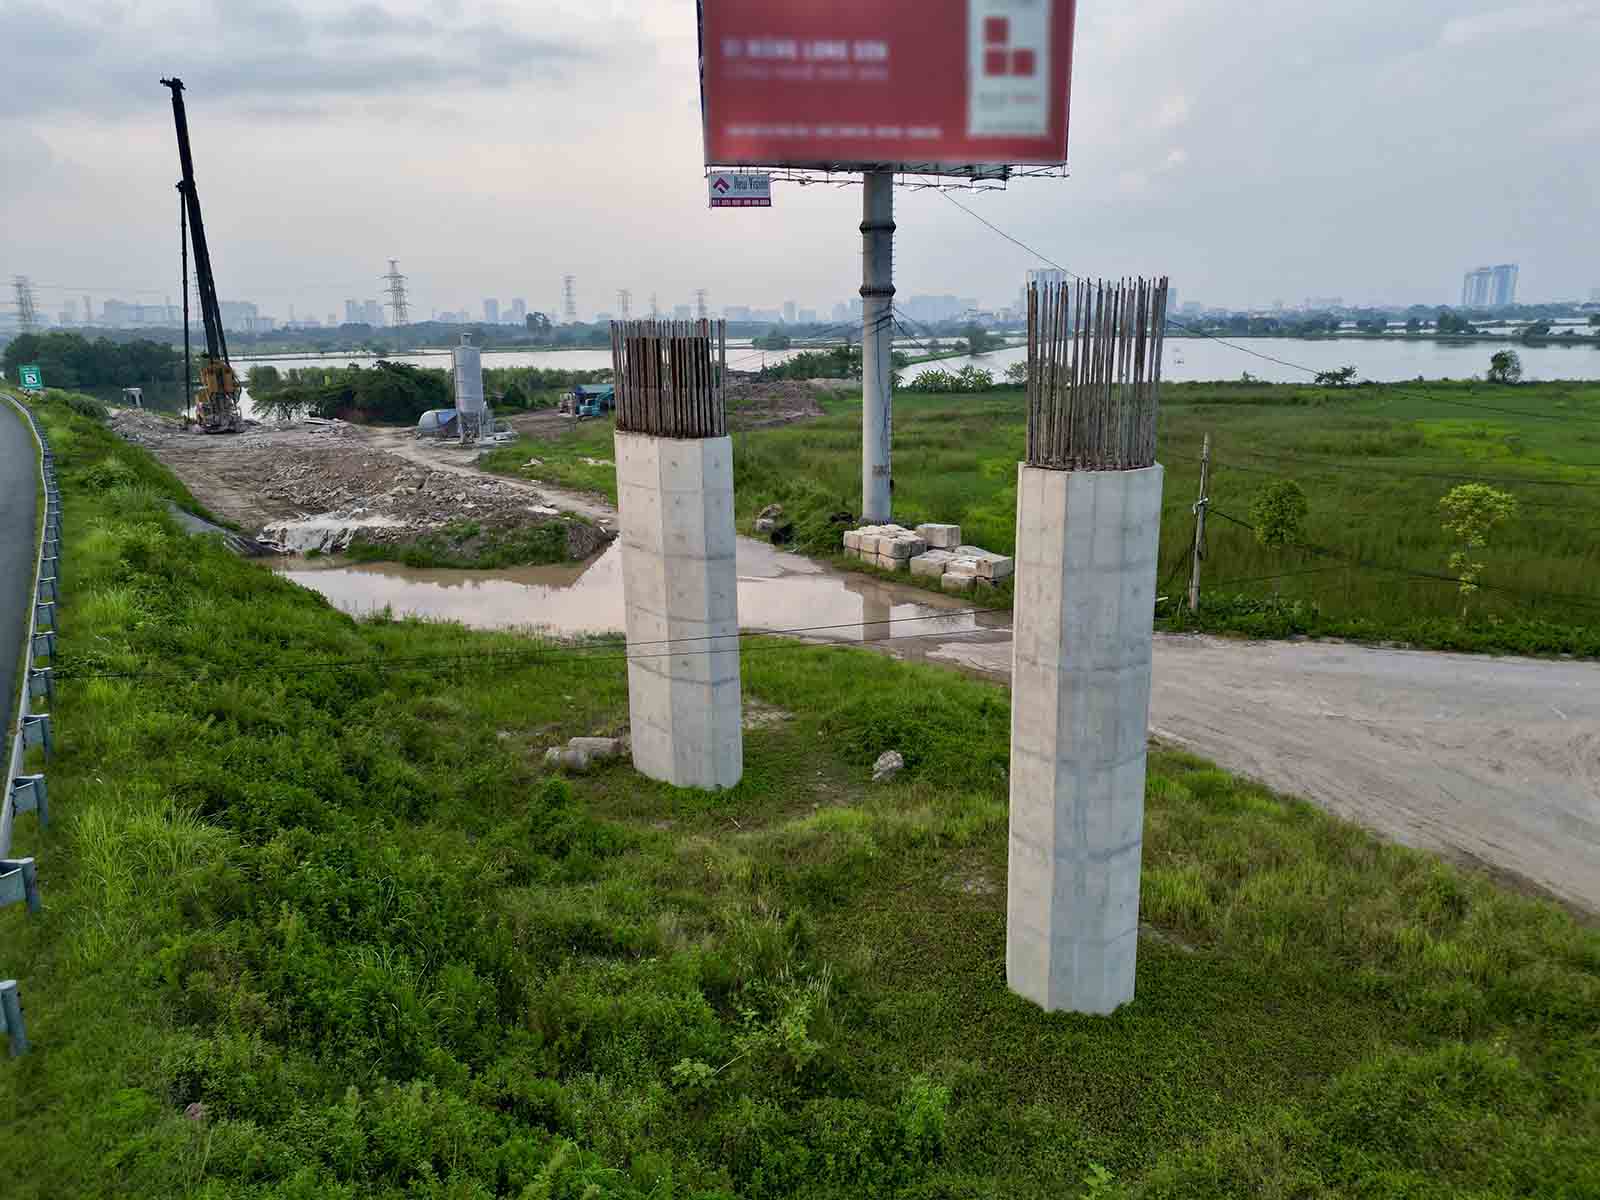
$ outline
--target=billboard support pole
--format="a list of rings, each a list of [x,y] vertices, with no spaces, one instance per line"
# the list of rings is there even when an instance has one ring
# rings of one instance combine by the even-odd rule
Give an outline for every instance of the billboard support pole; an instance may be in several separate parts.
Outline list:
[[[891,394],[891,357],[894,284],[892,280],[893,216],[893,171],[872,170],[864,173],[863,252],[863,281],[860,291],[863,315],[862,379],[863,383],[863,473],[862,522],[868,524],[885,524],[891,520],[891,441],[892,419]]]

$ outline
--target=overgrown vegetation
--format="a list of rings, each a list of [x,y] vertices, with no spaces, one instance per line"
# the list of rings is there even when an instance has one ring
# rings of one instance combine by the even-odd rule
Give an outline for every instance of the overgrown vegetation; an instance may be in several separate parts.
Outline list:
[[[397,562],[410,567],[486,570],[569,561],[569,525],[580,518],[566,517],[534,522],[522,522],[504,529],[469,520],[455,520],[436,532],[422,534],[399,545],[373,542],[358,536],[342,552],[347,558],[361,562]]]
[[[1155,753],[1148,782],[1139,998],[1111,1019],[1043,1014],[1005,989],[1003,955],[1008,704],[1002,688],[852,650],[796,645],[744,657],[744,696],[776,718],[747,733],[745,782],[713,798],[655,785],[620,765],[567,781],[544,772],[542,748],[572,735],[623,728],[626,665],[606,646],[584,653],[451,626],[347,619],[312,594],[175,529],[162,502],[182,489],[141,452],[58,405],[45,405],[68,502],[50,834],[22,819],[17,851],[40,859],[46,912],[0,911],[6,973],[23,980],[34,1053],[0,1065],[0,1146],[8,1200],[66,1196],[673,1198],[861,1197],[1592,1196],[1600,1186],[1600,936],[1547,903],[1522,898],[1174,753]],[[891,785],[865,785],[872,759],[894,747],[909,765]],[[107,482],[112,455],[133,478]]]
[[[1243,621],[1239,605],[1212,600],[1228,595],[1296,614],[1294,630],[1451,648],[1593,654],[1600,601],[1600,498],[1592,470],[1600,458],[1600,383],[1550,383],[1510,387],[1432,382],[1396,390],[1365,386],[1335,389],[1264,384],[1166,384],[1158,454],[1166,470],[1160,582],[1171,587],[1187,567],[1202,436],[1212,434],[1214,453],[1210,491],[1215,509],[1249,524],[1249,505],[1265,484],[1293,480],[1305,494],[1308,510],[1292,543],[1261,544],[1250,529],[1214,516],[1208,524],[1201,621],[1204,628],[1255,633],[1259,613]],[[895,405],[895,514],[900,522],[955,521],[968,542],[1005,552],[1014,548],[1016,467],[1026,434],[1022,392],[927,395],[898,392]],[[777,500],[796,523],[796,546],[814,554],[837,550],[837,534],[826,518],[859,505],[860,402],[833,400],[823,420],[735,436],[736,501],[742,521]],[[1481,476],[1518,498],[1517,512],[1495,531],[1468,619],[1462,618],[1451,560],[1456,540],[1441,527],[1439,502],[1454,486]]]

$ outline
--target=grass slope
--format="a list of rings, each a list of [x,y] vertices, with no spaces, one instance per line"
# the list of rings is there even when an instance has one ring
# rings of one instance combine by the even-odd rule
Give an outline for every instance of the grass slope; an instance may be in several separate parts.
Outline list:
[[[17,851],[39,858],[46,912],[0,911],[0,968],[23,981],[34,1053],[0,1065],[0,1152],[8,1200],[72,1197],[1063,1197],[1590,1197],[1600,1192],[1600,936],[1548,904],[1519,897],[1174,753],[1151,756],[1138,999],[1109,1019],[1044,1014],[1006,991],[1003,958],[1008,697],[1002,688],[852,650],[780,644],[744,655],[747,776],[717,797],[671,790],[618,765],[568,782],[545,773],[540,752],[557,739],[624,727],[626,674],[613,649],[528,655],[528,641],[441,625],[352,621],[307,592],[175,530],[161,501],[178,487],[156,464],[85,418],[46,406],[66,498],[66,556],[50,833],[23,819]],[[866,785],[871,760],[893,746],[909,765],[890,785]],[[136,480],[104,478],[109,456],[133,462]]]

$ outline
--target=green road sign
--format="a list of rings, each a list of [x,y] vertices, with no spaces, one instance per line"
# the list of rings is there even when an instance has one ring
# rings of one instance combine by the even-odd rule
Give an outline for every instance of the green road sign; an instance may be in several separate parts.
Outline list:
[[[42,372],[39,365],[20,365],[19,372],[20,384],[24,390],[42,390]]]

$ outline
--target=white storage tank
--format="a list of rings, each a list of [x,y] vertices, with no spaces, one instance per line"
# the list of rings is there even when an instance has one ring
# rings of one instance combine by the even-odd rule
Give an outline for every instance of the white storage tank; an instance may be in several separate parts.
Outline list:
[[[464,415],[481,417],[485,410],[485,404],[481,364],[481,349],[471,344],[469,334],[461,334],[461,344],[453,349],[453,359],[456,409]]]

